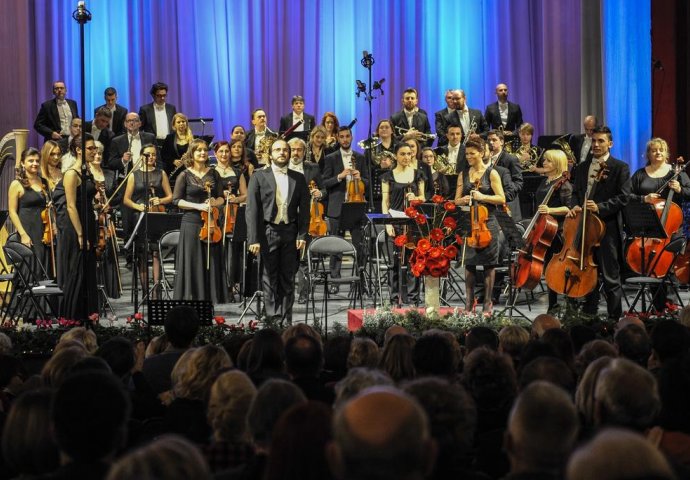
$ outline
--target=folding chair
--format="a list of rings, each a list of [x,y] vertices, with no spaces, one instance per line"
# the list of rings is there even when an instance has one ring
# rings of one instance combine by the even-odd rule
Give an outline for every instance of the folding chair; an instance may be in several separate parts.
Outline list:
[[[390,298],[391,295],[390,286],[388,275],[393,265],[391,253],[392,254],[385,229],[377,233],[375,246],[376,260],[375,266],[376,268],[376,277],[374,297],[374,302],[376,305],[376,294],[380,297],[382,305],[384,303],[383,288],[385,284],[388,288],[388,297]]]
[[[175,260],[176,252],[179,241],[180,230],[173,230],[163,234],[158,243],[159,259],[161,267],[161,276],[159,282],[168,299],[171,299],[171,292],[173,288],[176,275],[175,264]]]

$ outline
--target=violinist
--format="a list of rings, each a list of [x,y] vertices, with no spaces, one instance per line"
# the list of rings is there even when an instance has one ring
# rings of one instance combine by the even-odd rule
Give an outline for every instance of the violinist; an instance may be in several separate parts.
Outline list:
[[[291,323],[294,300],[294,278],[298,268],[298,252],[305,247],[309,221],[310,196],[304,176],[287,168],[290,161],[290,146],[280,138],[272,144],[270,150],[271,166],[253,173],[249,184],[246,216],[247,222],[247,239],[250,253],[261,256],[263,267],[262,286],[266,316],[275,321]]]
[[[412,200],[424,200],[424,177],[420,171],[411,167],[412,151],[406,143],[401,143],[396,146],[396,165],[394,169],[384,172],[381,177],[382,189],[382,213],[388,214],[391,209],[403,212]],[[397,253],[394,257],[394,264],[391,272],[391,305],[397,301],[396,297],[400,291],[399,284],[399,273],[400,257]],[[391,225],[386,225],[387,235],[392,239],[402,233],[402,228]]]
[[[306,146],[305,142],[298,138],[294,137],[288,141],[290,147],[291,155],[290,163],[288,169],[303,174],[307,185],[311,185],[313,181],[316,188],[310,189],[311,200],[319,201],[325,197],[325,189],[323,189],[323,179],[320,170],[316,164],[304,161]],[[306,276],[308,271],[306,259],[306,255],[301,255],[300,262],[298,280],[298,304],[306,304],[308,293],[308,284]],[[307,248],[311,240],[311,236],[307,234],[305,248]]]
[[[572,208],[568,215],[574,216],[583,209],[580,205],[585,205],[588,210],[598,216],[605,225],[605,233],[598,248],[594,249],[595,262],[599,267],[606,295],[608,319],[617,321],[622,313],[622,297],[623,293],[620,278],[620,253],[622,249],[623,217],[622,211],[630,196],[630,177],[629,168],[626,163],[611,156],[610,149],[613,145],[612,131],[607,126],[599,126],[594,129],[592,137],[592,157],[574,167],[572,180],[573,194],[571,201]],[[586,314],[597,315],[599,300],[599,289],[597,286],[585,299],[583,310]],[[585,198],[589,182],[594,182],[594,177],[605,165],[607,173],[596,185],[591,199]]]
[[[475,288],[476,267],[481,264],[484,268],[484,298],[483,311],[487,313],[491,312],[493,307],[491,296],[488,292],[492,292],[495,280],[495,268],[500,262],[499,235],[500,229],[494,215],[494,211],[498,205],[503,205],[506,201],[500,174],[493,168],[484,162],[485,144],[479,135],[472,134],[466,143],[465,152],[466,159],[469,166],[468,170],[459,173],[455,196],[455,204],[462,206],[486,207],[487,215],[485,225],[472,225],[473,229],[488,229],[491,235],[488,246],[481,248],[463,247],[465,253],[467,305],[474,309],[478,303],[474,296]]]
[[[176,275],[174,287],[174,299],[199,300],[209,300],[215,304],[226,303],[228,298],[222,258],[222,246],[221,242],[208,244],[206,240],[200,240],[200,234],[204,225],[201,213],[207,212],[213,207],[222,207],[225,201],[222,180],[217,171],[209,166],[208,144],[202,139],[194,139],[183,158],[187,169],[178,175],[173,194],[173,204],[184,211],[180,229],[180,235],[176,253]],[[209,221],[208,232],[221,227]]]
[[[140,213],[146,211],[146,202],[147,196],[149,203],[149,211],[156,211],[165,210],[165,206],[172,202],[173,196],[167,174],[163,170],[156,168],[157,162],[157,147],[153,144],[146,144],[141,148],[140,157],[145,159],[140,168],[130,175],[124,190],[123,204],[130,209]],[[143,248],[144,243],[148,244],[149,255],[152,259],[153,277],[154,285],[158,283],[160,276],[160,262],[158,256],[158,250],[156,242],[145,242],[137,242],[136,262],[139,266],[139,270],[141,285],[145,285],[147,277],[146,272],[148,267],[144,260]],[[155,291],[151,295],[153,300],[159,298],[159,292]],[[140,228],[139,233],[142,239],[144,231]]]
[[[46,141],[41,149],[41,156],[40,165],[41,175],[48,183],[49,188],[52,193],[56,185],[62,178],[61,161],[62,153],[59,144],[52,140]]]
[[[669,189],[673,191],[672,201],[680,206],[681,202],[690,199],[690,179],[685,172],[681,172],[676,179],[672,179],[675,171],[669,162],[669,149],[666,141],[660,138],[652,138],[646,145],[647,164],[632,175],[631,180],[631,201],[645,202],[652,205],[657,201],[666,199],[669,194]],[[664,291],[658,294],[654,293],[656,311],[662,312],[666,307],[666,296]],[[673,238],[682,234],[680,230],[674,232],[666,231]],[[682,225],[682,210],[677,210],[680,214],[680,222]],[[668,228],[668,221],[664,227]],[[651,242],[650,238],[647,242]]]
[[[542,162],[542,166],[544,178],[535,192],[535,200],[538,206],[538,213],[553,216],[558,222],[559,233],[555,236],[544,258],[544,265],[547,265],[553,255],[562,249],[562,239],[561,234],[565,217],[569,213],[573,188],[569,181],[565,181],[551,197],[545,205],[544,203],[545,197],[553,184],[561,179],[564,172],[568,172],[568,161],[564,151],[552,149],[544,152]],[[556,292],[548,288],[548,312],[551,313],[557,306],[558,297]]]
[[[176,169],[182,165],[182,157],[187,150],[190,144],[193,139],[193,135],[188,123],[188,118],[183,114],[178,112],[173,115],[171,123],[171,132],[166,137],[163,143],[162,152],[162,162],[165,172],[169,175]]]

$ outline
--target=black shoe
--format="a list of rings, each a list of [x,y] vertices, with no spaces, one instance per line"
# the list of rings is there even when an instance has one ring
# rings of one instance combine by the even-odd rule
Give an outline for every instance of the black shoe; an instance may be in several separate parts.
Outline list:
[[[329,286],[328,291],[331,294],[338,294],[339,292],[339,286],[334,284],[333,284]]]

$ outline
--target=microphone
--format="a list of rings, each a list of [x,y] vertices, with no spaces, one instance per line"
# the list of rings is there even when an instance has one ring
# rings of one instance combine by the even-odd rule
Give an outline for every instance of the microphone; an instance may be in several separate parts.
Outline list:
[[[369,57],[369,53],[365,50],[363,52],[363,60],[365,60]],[[84,3],[82,2],[81,2],[79,3]]]

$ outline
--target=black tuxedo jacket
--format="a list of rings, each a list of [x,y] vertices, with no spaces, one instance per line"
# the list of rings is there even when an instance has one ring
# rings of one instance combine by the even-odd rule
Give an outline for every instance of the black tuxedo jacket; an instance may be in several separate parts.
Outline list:
[[[140,106],[139,114],[141,125],[140,129],[145,132],[153,134],[155,138],[156,132],[156,121],[154,107],[154,102]],[[173,104],[166,103],[165,107],[168,125],[168,127],[172,132],[172,117],[177,113],[176,108]]]
[[[394,113],[390,119],[394,129],[393,133],[397,142],[404,136],[397,133],[396,126],[405,129],[414,128],[419,131],[427,134],[431,133],[430,125],[427,114],[424,110],[420,109],[414,114],[412,125],[409,125],[407,118],[403,110]],[[427,142],[428,147],[433,143],[433,139]]]
[[[511,131],[515,131],[523,124],[523,119],[521,109],[519,105],[508,101],[508,115],[507,122],[503,130]],[[484,116],[489,128],[494,129],[498,129],[502,124],[501,118],[498,105],[498,101],[488,105],[487,105]]]
[[[343,170],[343,161],[341,151],[338,150],[326,156],[324,160],[325,164],[323,172],[323,185],[326,189],[328,193],[328,206],[326,215],[335,218],[339,218],[341,214],[343,204],[345,201],[347,180],[339,181],[337,177]],[[368,193],[369,178],[366,166],[366,158],[361,154],[353,151],[353,160],[355,164],[355,168],[359,171]]]
[[[271,168],[267,167],[254,172],[249,182],[246,208],[247,238],[248,244],[259,243],[266,246],[265,224],[273,222],[277,214],[276,193],[276,184],[275,177]],[[310,196],[304,175],[288,169],[288,223],[297,223],[297,240],[304,240],[307,235],[310,217]]]
[[[448,125],[454,117],[454,112],[449,112],[447,107],[443,109],[438,111],[434,113],[435,121],[435,129],[437,136],[437,146],[439,147],[449,144],[446,136],[447,132]]]
[[[470,126],[474,121],[477,125],[475,133],[480,135],[488,132],[489,128],[488,124],[486,120],[479,109],[468,108],[469,114],[469,118]],[[463,137],[467,135],[463,128]]]
[[[458,174],[467,170],[469,166],[467,163],[465,155],[465,145],[460,144],[456,163],[456,167],[455,174]],[[435,150],[437,154],[441,154],[447,156],[449,152],[449,145],[446,145]]]
[[[43,136],[45,140],[50,140],[53,132],[57,132],[60,133],[61,129],[60,119],[57,107],[57,100],[54,98],[47,101],[42,104],[34,122],[34,128],[39,134]],[[65,99],[71,111],[73,118],[79,118],[78,110],[76,102],[71,99]]]
[[[111,142],[109,156],[107,164],[107,168],[126,173],[132,168],[132,162],[128,162],[126,170],[121,158],[129,150],[129,139],[127,134],[114,137]],[[156,143],[154,134],[143,132],[140,131],[141,145],[151,144],[155,145]],[[157,167],[162,168],[160,151],[157,154]]]
[[[114,132],[107,128],[102,130],[101,131],[99,137],[94,139],[101,142],[104,146],[103,161],[106,162],[109,157],[109,151],[112,140],[115,136]],[[91,134],[93,124],[90,120],[89,122],[84,122],[83,127],[84,131]]]
[[[280,119],[279,133],[281,134],[288,130],[293,124],[293,112],[292,111]],[[307,113],[303,113],[303,117],[304,121],[303,125],[305,133],[308,132],[316,126],[316,122],[315,117]]]
[[[569,137],[569,142],[572,151],[575,157],[575,163],[580,163],[583,145],[585,140],[586,134],[574,134]],[[591,148],[591,143],[590,148],[585,161],[590,161],[592,157]]]
[[[496,161],[495,165],[505,168],[510,172],[510,178],[511,180],[509,185],[504,184],[504,191],[507,202],[511,202],[517,198],[523,186],[522,168],[517,157],[503,150]]]
[[[255,146],[256,130],[253,128],[247,132],[245,142],[245,147],[253,151],[255,150]],[[267,135],[278,138],[278,133],[274,132],[267,127]],[[255,157],[256,159],[256,154]]]
[[[112,124],[112,129],[115,135],[115,136],[120,135],[126,133],[125,125],[124,124],[128,109],[116,103],[115,110],[113,113]],[[104,104],[94,109],[94,117],[96,113],[100,108],[108,107]]]
[[[599,208],[598,217],[606,223],[608,233],[618,227],[617,233],[623,233],[623,225],[622,210],[627,205],[631,193],[630,170],[627,164],[610,156],[606,163],[608,168],[608,172],[605,178],[595,185],[592,198]],[[588,160],[573,167],[573,177],[571,181],[573,188],[573,194],[571,200],[571,207],[584,204],[587,188],[589,169],[592,163],[592,158],[588,158]]]

